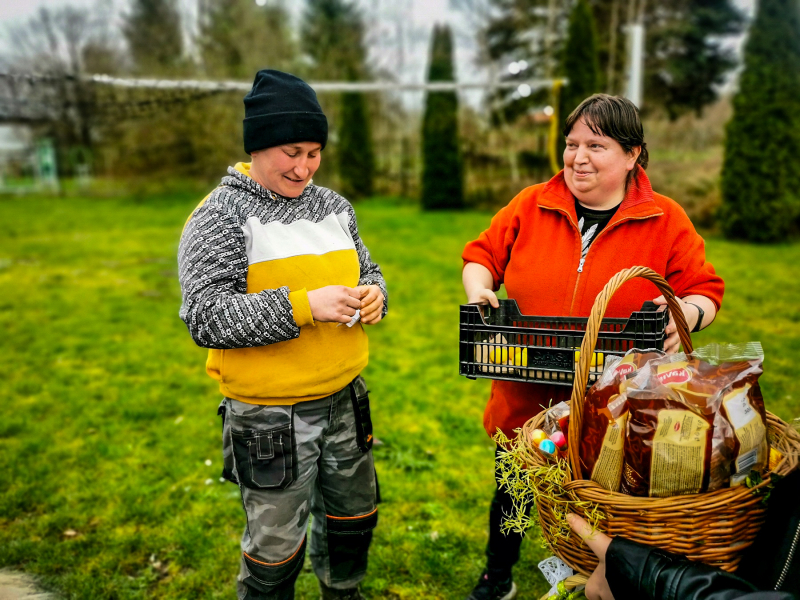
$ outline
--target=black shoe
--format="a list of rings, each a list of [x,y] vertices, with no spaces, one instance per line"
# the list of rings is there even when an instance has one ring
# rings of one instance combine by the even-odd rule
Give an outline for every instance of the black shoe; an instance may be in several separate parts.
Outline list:
[[[320,600],[365,600],[358,587],[347,589],[336,589],[328,587],[320,581],[320,591],[321,593]]]
[[[478,583],[466,600],[513,600],[517,594],[517,589],[510,575],[507,578],[498,580],[491,578],[487,570],[482,575]]]

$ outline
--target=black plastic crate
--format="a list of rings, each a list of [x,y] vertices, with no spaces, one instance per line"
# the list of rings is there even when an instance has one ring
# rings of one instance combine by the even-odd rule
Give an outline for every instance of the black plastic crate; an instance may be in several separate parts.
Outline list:
[[[500,306],[496,309],[488,305],[460,305],[460,342],[459,346],[460,374],[472,379],[481,378],[572,386],[577,359],[576,352],[580,350],[588,319],[576,317],[550,317],[521,315],[516,300],[499,300]],[[666,338],[665,329],[669,319],[668,310],[658,311],[655,304],[647,301],[640,311],[633,312],[628,319],[608,318],[602,320],[588,381],[589,387],[600,378],[607,356],[623,356],[630,348],[662,350]]]

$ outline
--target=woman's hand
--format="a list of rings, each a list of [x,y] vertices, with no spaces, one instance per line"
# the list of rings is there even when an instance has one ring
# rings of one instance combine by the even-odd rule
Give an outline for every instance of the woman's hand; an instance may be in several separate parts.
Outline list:
[[[362,302],[362,291],[344,286],[332,285],[313,290],[307,293],[309,303],[314,321],[348,323],[357,309],[361,308]]]
[[[464,266],[462,274],[463,285],[467,296],[467,302],[471,304],[489,304],[496,309],[500,306],[496,295],[491,288],[493,284],[493,280],[491,272],[481,264],[475,263],[469,263]]]
[[[488,304],[495,308],[499,308],[499,302],[495,293],[490,289],[477,289],[471,291],[467,298],[467,302],[470,304],[479,304],[483,305]]]
[[[382,319],[384,302],[384,296],[379,286],[375,285],[360,285],[354,289],[361,294],[360,317],[361,322],[365,324],[376,324]]]
[[[567,516],[567,522],[575,533],[580,536],[590,549],[595,553],[599,560],[599,564],[590,577],[586,585],[585,594],[588,600],[615,600],[605,577],[605,559],[607,550],[611,542],[611,538],[598,530],[594,530],[583,518],[571,512]]]
[[[664,351],[668,354],[672,354],[677,352],[680,346],[680,341],[673,315],[670,313],[670,318],[665,330],[667,337],[664,343]],[[689,331],[693,330],[699,317],[699,312],[696,306],[689,304],[681,299],[676,297],[678,303],[687,322]],[[652,301],[657,305],[667,307],[667,302],[664,296],[662,295]]]

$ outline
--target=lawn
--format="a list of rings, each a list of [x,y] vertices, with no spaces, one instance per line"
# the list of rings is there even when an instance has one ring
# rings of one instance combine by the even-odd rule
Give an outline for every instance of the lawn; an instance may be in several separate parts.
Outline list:
[[[149,598],[170,599],[233,598],[243,517],[236,487],[220,481],[220,425],[216,416],[219,392],[204,372],[205,351],[194,346],[177,314],[180,300],[175,257],[181,226],[199,198],[189,194],[132,199],[30,198],[0,199],[0,353],[8,358],[2,385],[3,413],[0,422],[0,565],[32,572],[66,598],[106,599]],[[482,429],[482,413],[489,389],[488,381],[469,381],[457,375],[457,306],[462,300],[459,255],[464,244],[488,225],[490,214],[470,212],[425,214],[410,205],[371,200],[357,206],[362,235],[390,283],[390,317],[370,330],[371,362],[364,375],[370,385],[376,436],[384,443],[374,449],[383,498],[364,591],[370,599],[458,599],[467,594],[482,569],[492,478],[493,445]],[[796,363],[800,358],[800,245],[755,246],[710,239],[707,253],[727,283],[726,303],[714,327],[695,337],[697,342],[762,340],[767,356],[763,386],[769,409],[786,419],[800,414]],[[525,545],[516,577],[523,598],[538,598],[547,588],[535,565],[545,554],[534,535]],[[298,599],[317,599],[315,576],[307,566],[298,582]]]

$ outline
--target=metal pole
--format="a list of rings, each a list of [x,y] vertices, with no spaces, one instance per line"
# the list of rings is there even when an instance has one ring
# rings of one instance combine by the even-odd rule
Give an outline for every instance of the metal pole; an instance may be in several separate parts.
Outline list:
[[[616,60],[617,51],[617,31],[619,24],[619,0],[613,0],[611,10],[611,14],[609,36],[609,56],[607,70],[607,94],[614,94],[615,86],[615,79],[617,59]]]
[[[627,32],[629,40],[629,52],[627,86],[625,96],[639,108],[642,106],[644,63],[644,48],[645,28],[642,22],[628,24],[627,28]]]

